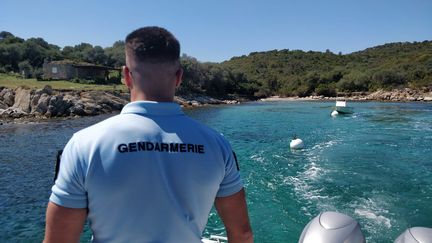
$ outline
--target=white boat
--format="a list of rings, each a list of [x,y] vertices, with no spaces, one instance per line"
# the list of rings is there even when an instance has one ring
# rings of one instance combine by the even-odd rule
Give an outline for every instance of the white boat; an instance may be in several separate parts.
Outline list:
[[[346,101],[336,101],[336,106],[335,104],[334,111],[335,111],[340,114],[350,114],[354,113],[353,108],[348,106]]]

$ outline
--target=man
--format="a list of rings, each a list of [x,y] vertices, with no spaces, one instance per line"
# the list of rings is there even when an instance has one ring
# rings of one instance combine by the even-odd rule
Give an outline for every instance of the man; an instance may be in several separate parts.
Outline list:
[[[120,114],[75,133],[65,147],[61,161],[59,175],[53,187],[47,210],[45,239],[45,243],[56,242],[65,243],[78,241],[86,219],[88,219],[93,233],[93,242],[172,242],[191,243],[200,242],[213,202],[225,226],[229,242],[253,242],[243,188],[234,154],[228,142],[218,133],[184,115],[179,105],[173,102],[175,89],[181,83],[182,73],[179,60],[180,44],[173,35],[165,29],[157,27],[147,27],[136,30],[126,37],[126,66],[124,70],[125,83],[130,90],[131,102],[124,107]]]

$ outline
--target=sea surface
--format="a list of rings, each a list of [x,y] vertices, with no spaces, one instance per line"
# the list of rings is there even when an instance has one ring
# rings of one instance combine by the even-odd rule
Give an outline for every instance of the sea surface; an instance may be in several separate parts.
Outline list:
[[[417,226],[432,227],[432,104],[422,103],[395,103],[355,102],[349,103],[356,111],[351,116],[330,117],[332,102],[320,102],[281,101],[277,102],[252,102],[239,105],[215,106],[186,110],[189,115],[223,133],[231,143],[239,158],[241,172],[246,188],[251,221],[257,243],[297,242],[304,226],[322,211],[335,211],[347,214],[359,222],[368,243],[392,242],[407,228]],[[45,210],[53,181],[55,157],[57,150],[61,149],[74,132],[109,116],[98,116],[77,119],[55,120],[26,124],[6,124],[0,126],[0,242],[39,242],[43,239]],[[213,210],[204,235],[225,233],[219,218]],[[305,149],[293,152],[288,146],[294,134],[305,142]],[[89,241],[91,233],[86,227],[82,242]]]

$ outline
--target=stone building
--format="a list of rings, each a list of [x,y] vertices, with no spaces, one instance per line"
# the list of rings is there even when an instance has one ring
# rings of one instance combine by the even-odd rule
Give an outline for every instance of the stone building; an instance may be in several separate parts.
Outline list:
[[[120,73],[120,69],[118,69],[86,63],[79,63],[66,60],[61,61],[44,62],[43,66],[43,75],[42,79],[47,80],[70,80],[75,79],[102,80],[108,80],[110,77],[110,70],[114,70]]]

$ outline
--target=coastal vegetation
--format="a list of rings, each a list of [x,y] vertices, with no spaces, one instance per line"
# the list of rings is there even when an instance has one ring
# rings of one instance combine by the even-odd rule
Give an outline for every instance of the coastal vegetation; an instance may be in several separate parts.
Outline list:
[[[337,54],[327,51],[325,53],[312,51],[306,52],[298,50],[279,50],[252,53],[247,56],[235,57],[221,64],[233,71],[242,73],[247,81],[257,83],[255,95],[260,96],[278,95],[287,96],[304,96],[315,95],[334,96],[340,92],[369,92],[381,89],[388,90],[398,88],[410,88],[414,89],[431,88],[432,84],[432,41],[409,43],[394,43],[382,45],[346,55]]]
[[[432,41],[392,43],[374,47],[348,54],[333,53],[329,50],[322,52],[294,50],[275,50],[263,52],[255,52],[219,63],[201,62],[193,57],[183,54],[181,60],[184,70],[184,78],[179,93],[184,95],[193,93],[217,97],[225,97],[229,95],[248,98],[261,98],[275,95],[282,96],[296,96],[303,97],[312,95],[335,96],[342,93],[365,92],[406,88],[432,90]],[[41,38],[30,38],[25,40],[3,30],[0,34],[0,86],[9,87],[24,85],[31,87],[44,87],[46,81],[36,81],[42,76],[42,66],[45,61],[67,60],[90,63],[103,66],[118,68],[124,65],[124,41],[116,41],[111,47],[94,46],[88,43],[83,43],[73,46],[60,47],[49,43]],[[96,88],[100,87],[111,89],[115,86],[107,86],[76,84],[64,81],[47,82],[54,88],[65,89]],[[17,78],[18,74],[31,79],[23,79]]]
[[[51,86],[54,90],[98,90],[111,91],[115,90],[122,91],[127,91],[126,87],[122,85],[104,84],[105,85],[99,84],[100,85],[90,84],[86,84],[68,81],[64,80],[56,81],[42,81],[35,78],[23,78],[19,75],[15,74],[8,74],[0,73],[0,87],[10,88],[25,87],[31,89],[41,89],[47,85]]]

